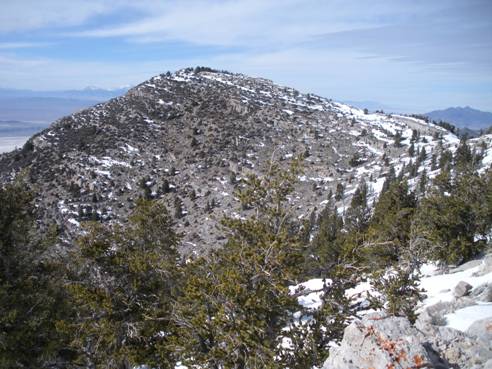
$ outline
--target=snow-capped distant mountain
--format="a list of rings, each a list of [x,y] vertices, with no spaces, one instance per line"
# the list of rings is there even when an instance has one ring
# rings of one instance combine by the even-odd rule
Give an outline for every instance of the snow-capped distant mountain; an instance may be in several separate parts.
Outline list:
[[[442,110],[437,110],[424,114],[435,121],[444,121],[452,124],[459,128],[466,128],[476,130],[486,129],[492,126],[492,113],[478,110],[468,106],[466,107],[453,107]]]
[[[178,230],[184,233],[183,248],[198,252],[200,248],[216,247],[222,243],[218,220],[225,214],[240,218],[244,211],[233,194],[238,181],[250,173],[262,174],[271,158],[286,166],[292,157],[301,156],[304,173],[300,176],[295,195],[291,199],[299,218],[303,218],[322,209],[339,184],[343,184],[344,192],[337,204],[341,212],[347,206],[361,179],[369,184],[372,200],[378,195],[392,165],[397,172],[417,159],[409,154],[412,143],[416,152],[425,150],[425,159],[409,182],[414,187],[424,169],[431,178],[438,173],[431,168],[432,155],[438,156],[442,150],[455,150],[460,140],[456,136],[438,126],[407,116],[372,113],[311,94],[304,94],[291,88],[276,85],[268,80],[202,68],[189,68],[177,72],[159,75],[129,90],[127,94],[57,121],[49,128],[30,139],[23,149],[0,156],[0,179],[9,180],[14,173],[27,168],[39,195],[40,209],[48,209],[44,219],[55,220],[67,234],[79,231],[79,222],[88,219],[113,220],[124,219],[140,196],[163,199],[175,213]],[[471,140],[472,145],[484,151],[483,167],[492,164],[492,135]]]

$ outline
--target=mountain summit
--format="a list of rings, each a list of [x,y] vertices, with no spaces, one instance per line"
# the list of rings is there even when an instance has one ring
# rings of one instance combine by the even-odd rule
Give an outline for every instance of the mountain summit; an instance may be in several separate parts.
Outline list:
[[[456,148],[459,140],[444,129],[416,118],[396,115],[373,114],[311,94],[304,94],[291,88],[278,86],[268,80],[204,68],[188,68],[176,72],[159,75],[129,90],[127,94],[57,121],[47,129],[31,138],[22,149],[0,156],[0,176],[6,181],[27,168],[29,180],[37,190],[40,209],[47,209],[40,219],[42,225],[55,221],[68,237],[80,231],[80,222],[85,220],[124,221],[139,197],[162,199],[174,213],[178,229],[185,232],[182,250],[196,252],[222,244],[218,222],[224,214],[239,218],[248,210],[241,209],[233,191],[249,173],[262,173],[271,159],[287,165],[293,157],[301,157],[304,172],[291,200],[300,218],[309,219],[311,214],[321,210],[335,192],[338,207],[343,211],[360,181],[364,179],[368,183],[373,200],[379,193],[390,170],[416,164],[416,159],[409,154],[409,147],[425,152],[409,181],[413,186],[424,169],[432,176],[431,163],[433,155],[442,150]],[[484,136],[473,141],[474,146],[480,143],[485,155],[484,166],[489,158],[491,137]]]
[[[468,106],[464,107],[453,107],[442,110],[437,110],[424,114],[435,121],[443,121],[454,124],[459,128],[466,128],[474,130],[486,129],[492,126],[492,113],[481,111]]]

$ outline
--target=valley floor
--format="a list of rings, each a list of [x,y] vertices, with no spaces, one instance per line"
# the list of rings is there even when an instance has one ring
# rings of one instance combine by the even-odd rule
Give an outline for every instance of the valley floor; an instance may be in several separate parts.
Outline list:
[[[0,137],[0,153],[8,152],[14,150],[14,149],[22,147],[27,140],[28,140],[30,136],[17,136],[13,137]]]

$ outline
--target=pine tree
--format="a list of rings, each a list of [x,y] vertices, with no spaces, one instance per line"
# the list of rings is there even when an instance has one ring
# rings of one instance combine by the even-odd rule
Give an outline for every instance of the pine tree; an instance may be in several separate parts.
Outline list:
[[[439,161],[439,168],[444,169],[449,169],[450,165],[451,166],[453,159],[453,155],[449,150],[445,150],[443,151],[442,152]]]
[[[384,182],[382,187],[381,194],[385,193],[389,188],[391,184],[395,181],[396,177],[395,168],[391,165],[387,174]]]
[[[410,227],[416,207],[416,199],[414,193],[409,191],[407,181],[401,182],[394,182],[386,192],[381,194],[374,208],[374,213],[371,219],[362,251],[366,264],[376,267],[384,267],[399,260],[405,249],[409,247],[410,231]]]
[[[338,201],[342,200],[343,198],[344,192],[344,188],[343,184],[339,183],[337,183],[335,195],[335,200]]]
[[[169,181],[166,179],[164,179],[163,182],[161,189],[162,193],[165,194],[169,193],[171,190]]]
[[[323,275],[327,275],[328,271],[332,269],[334,265],[339,264],[342,253],[342,244],[340,234],[344,226],[343,217],[339,215],[336,207],[333,202],[329,202],[320,214],[318,218],[318,231],[306,251],[306,264],[305,269],[309,276],[314,276],[318,277]]]
[[[435,186],[429,196],[422,200],[416,218],[416,222],[413,227],[413,232],[419,240],[418,244],[428,258],[438,261],[454,264],[467,261],[481,251],[484,245],[485,236],[492,224],[486,215],[488,211],[487,196],[488,187],[487,179],[472,173],[464,173],[457,177],[455,181],[451,180],[449,171],[443,171],[434,181]]]
[[[418,156],[418,167],[422,163],[427,159],[427,153],[425,147],[422,147]]]
[[[431,171],[433,171],[437,169],[437,158],[435,153],[432,153],[431,162]]]
[[[35,235],[33,196],[27,189],[22,177],[14,183],[0,187],[0,349],[0,367],[5,369],[24,368],[42,368],[57,360],[64,345],[63,336],[56,332],[56,323],[68,310],[61,287],[61,277],[58,273],[59,266],[45,258],[45,251],[55,243],[54,237],[56,229],[52,228],[44,240],[39,240]]]
[[[397,181],[401,181],[405,178],[405,174],[407,170],[411,170],[411,163],[412,165],[411,161],[409,164],[409,168],[407,168],[405,163],[403,163],[400,171],[399,172],[397,177],[396,178]]]
[[[304,315],[300,319],[301,322],[294,322],[289,338],[292,346],[296,347],[296,351],[294,355],[288,350],[282,353],[280,357],[284,368],[303,369],[308,368],[321,367],[328,356],[329,350],[332,344],[341,342],[343,334],[345,328],[355,314],[355,308],[351,301],[346,295],[346,290],[354,286],[350,279],[351,275],[341,265],[332,270],[330,279],[324,279],[324,283],[321,295],[321,306],[317,309],[304,311]],[[303,294],[300,290],[299,294]]]
[[[418,131],[415,129],[413,129],[412,132],[411,140],[410,141],[412,144],[418,141],[420,135],[419,131]],[[413,157],[413,154],[412,155]]]
[[[414,178],[417,176],[419,163],[417,159],[416,163],[413,163],[411,160],[408,166],[409,178]]]
[[[427,183],[428,181],[427,172],[425,168],[424,169],[421,174],[420,177],[418,184],[418,191],[421,195],[425,195]]]
[[[397,131],[394,136],[394,146],[398,148],[402,146],[402,140],[403,140],[402,136],[401,131]]]
[[[434,191],[439,193],[441,195],[446,195],[452,192],[452,181],[450,169],[448,166],[443,167],[440,172],[434,179],[433,182],[434,187]]]
[[[86,234],[78,240],[78,247],[72,254],[71,282],[66,286],[77,309],[77,319],[63,321],[59,326],[60,330],[71,336],[71,346],[76,349],[87,367],[128,368],[143,364],[165,368],[174,368],[175,359],[168,348],[168,338],[173,329],[170,323],[172,302],[177,296],[179,284],[182,278],[179,265],[179,256],[176,249],[179,237],[173,230],[173,224],[165,207],[159,202],[139,200],[127,227],[92,224],[87,225]]]
[[[388,271],[379,271],[373,274],[371,281],[372,290],[378,294],[370,297],[370,301],[373,308],[378,309],[383,309],[389,314],[395,316],[402,316],[408,318],[411,323],[414,323],[417,317],[416,311],[418,303],[424,299],[423,292],[419,287],[419,282],[420,278],[415,268],[408,266],[398,265]]]
[[[224,248],[217,251],[207,258],[199,258],[191,264],[191,268],[198,271],[188,280],[182,296],[175,308],[175,320],[179,328],[175,346],[182,356],[185,365],[207,368],[280,368],[281,340],[290,333],[282,331],[290,321],[293,312],[299,309],[296,298],[290,294],[288,286],[295,283],[299,270],[298,265],[302,264],[301,245],[299,241],[299,225],[286,206],[288,194],[292,192],[297,173],[295,168],[285,172],[273,164],[265,177],[248,176],[245,188],[237,193],[238,198],[254,211],[250,218],[244,220],[227,218],[222,222],[230,234]]]
[[[367,200],[368,194],[368,187],[366,182],[363,179],[359,184],[352,198],[350,206],[346,213],[345,220],[345,225],[348,231],[352,231],[363,232],[367,227],[370,215],[370,210],[368,206]]]
[[[475,157],[472,152],[467,142],[466,137],[461,139],[454,156],[454,164],[457,171],[461,172],[473,170],[475,162],[474,161]]]
[[[408,153],[410,157],[413,157],[415,153],[415,146],[413,142],[412,142],[410,146],[409,145]]]
[[[143,177],[140,181],[140,186],[143,191],[143,198],[146,200],[151,200],[152,198],[152,192],[150,184],[149,184],[151,181],[150,177]]]

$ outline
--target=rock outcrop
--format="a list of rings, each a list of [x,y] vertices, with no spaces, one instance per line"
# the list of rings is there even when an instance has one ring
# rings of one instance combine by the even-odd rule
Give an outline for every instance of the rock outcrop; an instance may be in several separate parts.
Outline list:
[[[350,324],[345,330],[343,339],[339,347],[335,347],[330,350],[330,355],[322,369],[326,369],[399,368],[449,368],[448,364],[428,345],[423,334],[413,327],[407,319],[399,317],[392,317],[381,314],[372,314]]]
[[[452,368],[475,369],[485,369],[492,358],[492,350],[490,338],[492,334],[492,320],[488,319],[475,323],[466,334],[451,328],[428,325],[424,330],[413,327],[406,318],[387,316],[381,313],[368,315],[351,323],[345,330],[343,339],[338,347],[333,347],[322,369],[356,369],[429,368],[442,369]]]

